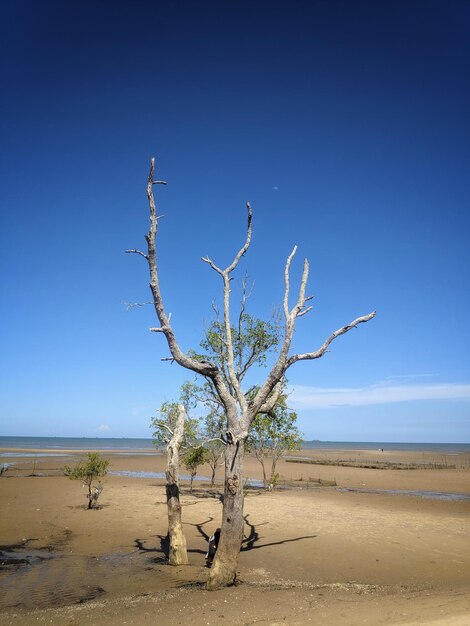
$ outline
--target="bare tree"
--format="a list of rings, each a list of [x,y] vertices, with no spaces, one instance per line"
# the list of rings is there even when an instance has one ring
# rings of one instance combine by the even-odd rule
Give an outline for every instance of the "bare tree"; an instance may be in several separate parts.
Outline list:
[[[150,227],[146,236],[147,253],[135,249],[126,251],[137,254],[145,258],[149,266],[150,282],[154,305],[160,326],[150,330],[164,334],[173,359],[180,365],[204,377],[211,382],[224,409],[227,421],[227,431],[225,435],[225,478],[223,511],[220,542],[207,585],[210,590],[233,584],[235,580],[244,527],[243,512],[243,492],[242,469],[245,443],[251,423],[257,414],[271,411],[275,405],[281,392],[282,380],[288,368],[298,361],[318,359],[324,355],[333,341],[353,328],[375,317],[375,311],[357,318],[345,326],[332,333],[317,350],[298,354],[289,355],[290,348],[297,319],[308,313],[312,307],[306,304],[312,298],[306,295],[309,267],[308,260],[304,260],[302,277],[296,302],[293,308],[289,308],[290,278],[290,265],[298,247],[294,247],[286,262],[284,274],[285,285],[283,307],[285,318],[283,336],[277,357],[264,382],[253,397],[248,400],[242,389],[235,362],[230,315],[230,287],[231,275],[250,246],[252,231],[252,210],[250,204],[246,205],[248,218],[246,240],[227,267],[221,269],[208,256],[202,259],[221,277],[223,284],[223,341],[225,345],[227,380],[220,367],[209,361],[201,361],[181,351],[163,302],[159,281],[156,250],[156,238],[159,218],[157,214],[152,185],[167,183],[154,180],[155,160],[151,159],[147,188],[150,211]],[[242,369],[248,364],[242,364]]]
[[[168,518],[169,560],[169,565],[185,565],[189,564],[187,553],[187,546],[182,524],[182,516],[180,499],[179,474],[180,450],[183,444],[185,435],[185,423],[186,411],[184,405],[180,403],[164,403],[160,412],[165,419],[154,418],[151,424],[155,427],[154,438],[155,443],[160,444],[165,443],[167,451],[166,484],[166,491]]]

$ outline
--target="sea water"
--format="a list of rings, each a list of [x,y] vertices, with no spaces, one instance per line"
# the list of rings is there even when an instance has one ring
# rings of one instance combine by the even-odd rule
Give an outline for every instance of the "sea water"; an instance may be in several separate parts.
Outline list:
[[[0,448],[21,449],[66,450],[91,450],[130,451],[136,453],[148,453],[155,450],[155,446],[150,438],[107,438],[101,437],[95,438],[81,437],[22,437],[0,436]],[[433,443],[411,442],[356,442],[334,441],[304,441],[301,445],[302,449],[337,450],[369,450],[424,451],[450,455],[453,454],[470,453],[470,443]]]

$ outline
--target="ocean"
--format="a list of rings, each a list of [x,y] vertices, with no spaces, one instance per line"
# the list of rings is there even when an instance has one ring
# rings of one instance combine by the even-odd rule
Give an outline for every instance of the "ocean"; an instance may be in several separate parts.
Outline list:
[[[64,450],[126,450],[136,452],[148,452],[155,449],[151,438],[125,438],[49,437],[24,437],[0,436],[0,448],[23,449],[39,449],[59,451]],[[470,443],[437,443],[403,442],[355,442],[333,441],[303,441],[301,448],[307,449],[376,450],[382,448],[386,450],[415,451],[428,451],[443,454],[451,454],[470,453]]]

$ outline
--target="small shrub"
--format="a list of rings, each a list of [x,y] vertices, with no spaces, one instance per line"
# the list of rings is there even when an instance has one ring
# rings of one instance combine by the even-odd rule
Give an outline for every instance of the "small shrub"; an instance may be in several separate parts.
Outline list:
[[[106,475],[109,464],[109,461],[102,458],[96,451],[92,453],[87,453],[87,459],[80,461],[77,465],[73,467],[66,465],[63,467],[64,474],[72,480],[81,480],[88,490],[86,496],[88,500],[88,510],[97,505],[98,499],[103,489],[102,481],[98,481],[98,485],[93,484],[95,480]]]

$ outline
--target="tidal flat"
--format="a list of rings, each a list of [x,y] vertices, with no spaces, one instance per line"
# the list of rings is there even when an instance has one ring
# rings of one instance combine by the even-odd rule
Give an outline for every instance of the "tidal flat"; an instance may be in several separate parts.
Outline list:
[[[222,467],[213,488],[208,483],[209,468],[202,466],[192,495],[187,482],[182,480],[182,505],[191,565],[173,568],[166,564],[166,509],[164,479],[153,476],[165,471],[165,455],[103,450],[113,473],[106,476],[98,510],[86,510],[85,489],[61,474],[65,453],[68,461],[80,458],[81,450],[59,450],[55,456],[40,456],[50,450],[28,450],[25,458],[2,451],[2,461],[12,464],[0,480],[2,503],[0,561],[0,624],[125,624],[227,624],[242,625],[256,623],[371,625],[425,624],[457,626],[468,625],[470,564],[470,499],[431,499],[400,491],[470,495],[469,454],[451,456],[453,468],[377,469],[358,466],[366,462],[445,464],[435,452],[387,451],[302,450],[298,455],[321,464],[279,463],[280,481],[291,488],[265,492],[256,486],[247,487],[245,503],[245,536],[239,563],[239,585],[213,593],[203,590],[208,570],[203,566],[208,536],[221,524]],[[246,457],[245,475],[256,482],[261,478],[261,467],[255,459]],[[330,464],[340,458],[358,459],[357,467]]]

